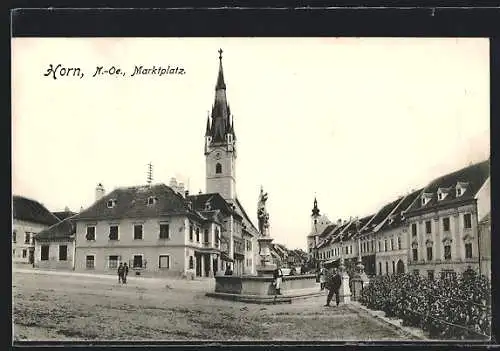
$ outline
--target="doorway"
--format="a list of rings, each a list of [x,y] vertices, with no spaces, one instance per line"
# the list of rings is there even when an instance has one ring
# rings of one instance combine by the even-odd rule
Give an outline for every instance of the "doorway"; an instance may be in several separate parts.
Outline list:
[[[404,264],[400,259],[397,263],[397,274],[403,274],[405,269],[404,268]]]

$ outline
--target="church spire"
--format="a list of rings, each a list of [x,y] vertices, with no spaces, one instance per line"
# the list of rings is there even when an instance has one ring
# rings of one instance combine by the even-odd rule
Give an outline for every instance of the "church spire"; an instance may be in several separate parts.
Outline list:
[[[320,212],[317,204],[317,200],[315,196],[314,203],[312,211],[312,216],[316,217],[319,216]]]
[[[207,114],[207,118],[206,131],[205,136],[209,136],[210,134],[210,118],[209,114]]]
[[[211,114],[212,120],[210,130],[211,142],[218,143],[229,143],[227,136],[230,132],[231,125],[230,120],[230,114],[231,114],[229,106],[227,102],[226,93],[226,87],[223,74],[222,61],[222,49],[219,49],[219,69],[216,86],[215,99]]]
[[[222,60],[222,56],[223,50],[221,49],[219,49],[219,61],[220,59],[219,65],[219,69],[217,81],[216,86],[216,90],[225,90],[226,88],[226,84],[225,86],[223,71]]]

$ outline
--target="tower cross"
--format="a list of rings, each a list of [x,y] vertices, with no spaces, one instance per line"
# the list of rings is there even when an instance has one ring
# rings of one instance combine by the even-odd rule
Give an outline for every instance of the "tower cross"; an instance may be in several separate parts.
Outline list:
[[[219,54],[219,59],[222,60],[222,56],[223,50],[221,49],[218,50]]]

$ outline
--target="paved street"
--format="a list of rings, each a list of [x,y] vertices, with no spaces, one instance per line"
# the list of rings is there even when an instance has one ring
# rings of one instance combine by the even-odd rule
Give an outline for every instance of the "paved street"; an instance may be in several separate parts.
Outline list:
[[[131,277],[127,285],[119,285],[113,276],[97,276],[69,273],[13,270],[13,308],[15,328],[14,332],[16,340],[312,340],[409,340],[411,336],[372,317],[364,311],[352,305],[327,308],[323,306],[325,298],[314,298],[283,305],[262,305],[225,301],[204,297],[205,292],[212,288],[209,281],[194,281],[172,280]]]

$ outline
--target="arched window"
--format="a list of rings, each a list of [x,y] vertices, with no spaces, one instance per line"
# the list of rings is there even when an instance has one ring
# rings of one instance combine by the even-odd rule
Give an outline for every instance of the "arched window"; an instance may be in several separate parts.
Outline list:
[[[217,163],[216,166],[216,174],[218,174],[222,173],[222,165],[219,163]]]
[[[189,259],[189,269],[193,269],[194,267],[193,256],[190,256]]]

